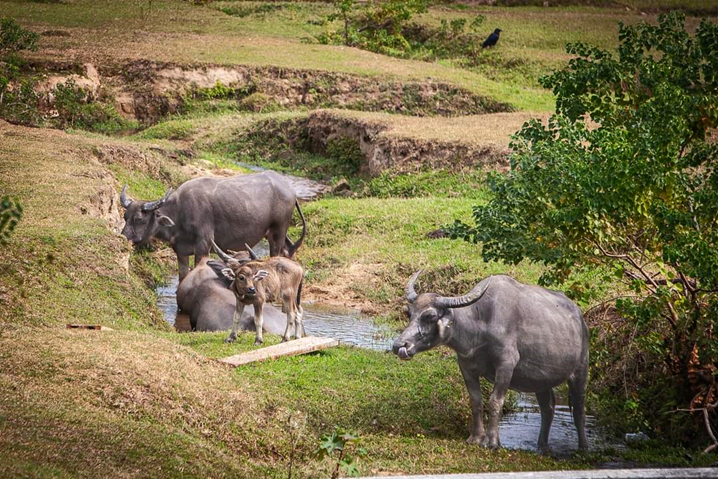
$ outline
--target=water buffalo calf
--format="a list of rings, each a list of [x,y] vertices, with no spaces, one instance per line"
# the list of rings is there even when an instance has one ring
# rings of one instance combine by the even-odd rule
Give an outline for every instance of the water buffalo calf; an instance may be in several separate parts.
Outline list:
[[[179,308],[189,316],[192,329],[198,331],[222,331],[232,329],[236,302],[235,295],[226,286],[225,282],[219,278],[207,264],[209,258],[205,257],[200,262],[185,278],[180,284],[177,291],[177,300]],[[286,329],[286,316],[271,305],[265,305],[263,319],[263,331],[274,334],[282,334]],[[251,306],[245,309],[240,319],[239,330],[255,331],[254,316],[254,310]]]
[[[535,286],[525,285],[507,276],[493,276],[482,281],[468,294],[457,298],[443,297],[433,293],[416,294],[415,283],[420,271],[412,276],[406,288],[408,326],[394,342],[393,352],[403,359],[410,359],[414,354],[445,344],[457,352],[459,366],[469,393],[473,416],[469,442],[492,448],[500,447],[499,420],[507,389],[535,393],[541,410],[541,427],[538,440],[539,448],[547,447],[549,433],[554,414],[555,400],[553,388],[567,381],[580,450],[587,448],[585,429],[585,395],[588,372],[589,342],[588,330],[578,307],[563,294]],[[489,431],[484,430],[480,376],[495,384],[489,400]]]
[[[226,254],[213,242],[213,248],[223,261],[223,264],[212,261],[208,263],[218,276],[224,278],[237,300],[233,329],[225,342],[233,342],[236,338],[240,320],[246,305],[253,305],[255,313],[255,346],[263,343],[262,327],[264,305],[273,301],[281,301],[287,316],[287,325],[282,341],[289,341],[291,337],[300,338],[304,336],[304,328],[302,323],[301,292],[304,273],[303,268],[296,262],[286,257],[272,257],[262,260],[258,259],[249,246],[244,245],[253,259],[247,262],[238,260]]]

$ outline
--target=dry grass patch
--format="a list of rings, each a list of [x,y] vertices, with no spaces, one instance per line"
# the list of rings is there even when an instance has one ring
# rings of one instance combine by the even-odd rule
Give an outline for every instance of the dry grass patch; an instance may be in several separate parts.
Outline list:
[[[46,470],[84,477],[112,476],[145,477],[158,474],[164,477],[197,476],[227,477],[246,476],[272,454],[258,444],[264,437],[255,430],[272,431],[272,417],[257,412],[252,397],[257,392],[236,386],[231,379],[231,370],[174,343],[150,334],[114,331],[109,332],[14,328],[0,333],[1,364],[0,386],[0,443],[5,453],[0,461],[4,469],[23,473],[28,468],[42,467]]]
[[[448,118],[426,117],[413,117],[380,113],[332,109],[323,111],[341,117],[351,118],[376,124],[384,128],[380,135],[395,138],[413,138],[421,140],[451,143],[462,143],[480,146],[489,146],[506,149],[511,135],[520,129],[525,122],[533,118],[544,120],[550,115],[546,113],[528,111],[452,117]]]

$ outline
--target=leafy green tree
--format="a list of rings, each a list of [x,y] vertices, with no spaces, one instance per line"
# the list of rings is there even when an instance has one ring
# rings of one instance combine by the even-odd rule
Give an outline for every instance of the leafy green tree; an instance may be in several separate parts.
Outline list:
[[[618,54],[578,43],[566,46],[568,53],[576,56],[566,68],[542,79],[542,84],[556,94],[557,109],[547,125],[531,120],[513,137],[509,174],[492,174],[489,180],[494,196],[488,204],[474,207],[474,225],[455,223],[452,235],[481,244],[484,259],[517,263],[526,259],[548,266],[540,281],[546,285],[563,284],[572,296],[586,299],[614,276],[625,283],[625,297],[617,301],[618,310],[636,332],[632,346],[647,359],[651,370],[665,379],[660,388],[638,383],[630,399],[656,427],[677,414],[664,414],[690,403],[692,408],[710,407],[718,398],[715,376],[718,346],[718,186],[716,127],[718,123],[718,26],[704,19],[693,36],[686,33],[682,14],[661,15],[658,24],[620,25]]]

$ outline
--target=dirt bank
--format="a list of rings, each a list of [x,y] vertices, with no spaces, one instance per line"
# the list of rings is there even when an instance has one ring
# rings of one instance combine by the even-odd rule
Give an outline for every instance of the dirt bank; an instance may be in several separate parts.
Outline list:
[[[417,172],[431,170],[460,171],[469,169],[488,168],[504,169],[508,167],[508,142],[510,133],[496,132],[491,139],[468,136],[427,134],[422,128],[433,128],[432,123],[422,124],[423,118],[412,128],[397,128],[398,115],[370,115],[340,110],[317,110],[306,115],[287,119],[268,118],[259,120],[237,134],[237,141],[243,152],[257,151],[266,157],[277,155],[282,158],[290,156],[291,150],[308,152],[324,156],[336,154],[336,145],[340,143],[344,154],[353,158],[358,157],[358,175],[366,177],[375,177],[385,172],[393,174]],[[483,123],[496,126],[494,115],[479,115],[465,118],[464,123]],[[451,127],[462,131],[467,125],[459,122]],[[519,126],[526,115],[522,114],[521,118],[515,118],[511,121]]]
[[[46,73],[46,77],[39,87],[45,91],[71,78],[77,85],[87,87],[93,91],[102,88],[114,99],[118,111],[145,124],[152,124],[169,114],[181,111],[189,97],[237,100],[239,109],[255,111],[268,107],[277,108],[306,108],[333,107],[367,111],[380,111],[419,116],[452,116],[513,110],[510,106],[446,83],[433,81],[402,81],[341,73],[273,67],[231,66],[204,64],[185,65],[144,61],[135,61],[116,65],[100,65],[45,62],[33,64],[32,69]]]

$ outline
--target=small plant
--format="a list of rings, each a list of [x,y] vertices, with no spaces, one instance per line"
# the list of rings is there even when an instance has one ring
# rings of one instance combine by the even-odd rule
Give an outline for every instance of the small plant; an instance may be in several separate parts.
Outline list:
[[[36,33],[25,29],[12,18],[0,18],[0,59],[9,54],[25,50],[35,51],[37,48],[36,43],[40,36]]]
[[[53,121],[58,127],[67,128],[65,127],[77,128],[104,133],[115,133],[136,128],[136,124],[130,122],[121,116],[112,105],[101,102],[85,89],[78,86],[72,78],[63,83],[58,84],[53,91],[53,104],[57,111],[57,116]]]
[[[277,109],[278,106],[275,100],[270,96],[260,92],[255,92],[244,98],[240,102],[240,108],[243,110],[250,111],[258,113],[267,112]]]
[[[8,196],[4,196],[0,202],[0,245],[5,245],[9,239],[11,234],[22,217],[23,212],[20,203]]]
[[[22,28],[13,18],[0,18],[0,116],[9,120],[25,124],[35,124],[39,118],[37,111],[38,98],[30,81],[18,82],[22,62],[17,53],[24,50],[35,51],[39,34]]]
[[[361,440],[359,436],[338,427],[333,433],[322,436],[320,444],[316,452],[317,456],[321,459],[328,457],[336,459],[330,478],[335,479],[339,477],[340,472],[352,477],[358,476],[359,472],[356,463],[356,457],[366,455],[366,450],[359,446]],[[350,448],[354,455],[349,454]]]

